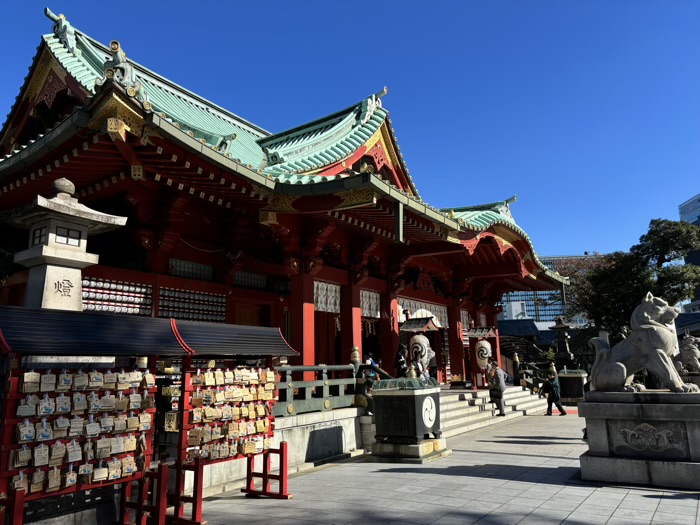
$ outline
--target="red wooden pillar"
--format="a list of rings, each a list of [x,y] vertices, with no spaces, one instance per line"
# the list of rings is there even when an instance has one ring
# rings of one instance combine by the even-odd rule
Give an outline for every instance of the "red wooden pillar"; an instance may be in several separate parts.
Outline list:
[[[400,340],[399,325],[399,305],[396,293],[389,292],[381,294],[381,318],[380,322],[381,338],[381,359],[383,363],[383,367],[389,374],[395,374],[394,363],[396,353],[398,350]]]
[[[467,380],[465,375],[464,342],[462,333],[461,310],[458,303],[454,302],[448,308],[448,321],[449,327],[448,332],[448,336],[450,355],[450,370],[452,377],[459,375],[463,381]]]
[[[352,279],[350,283],[341,287],[340,314],[342,355],[345,360],[349,359],[352,347],[357,346],[364,361],[365,356],[362,353],[362,313],[360,301],[360,287],[352,282]],[[379,356],[375,356],[375,361],[379,359]]]
[[[291,347],[301,353],[301,364],[305,366],[312,366],[316,364],[315,348],[314,301],[314,281],[313,276],[305,272],[301,271],[291,276],[291,295],[290,299],[291,327]],[[312,380],[313,376],[307,379],[305,376],[305,380]]]

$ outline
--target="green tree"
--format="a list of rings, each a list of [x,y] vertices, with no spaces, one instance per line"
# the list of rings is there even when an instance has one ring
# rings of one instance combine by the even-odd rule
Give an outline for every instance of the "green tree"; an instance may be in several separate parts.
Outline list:
[[[700,286],[700,267],[684,264],[683,260],[691,250],[700,250],[700,227],[676,221],[657,219],[651,221],[648,232],[640,237],[640,242],[632,247],[629,252],[617,252],[603,256],[587,269],[571,276],[572,285],[569,294],[571,301],[569,308],[584,314],[597,329],[603,329],[619,334],[628,324],[631,313],[648,291],[674,304],[692,297],[694,290]]]

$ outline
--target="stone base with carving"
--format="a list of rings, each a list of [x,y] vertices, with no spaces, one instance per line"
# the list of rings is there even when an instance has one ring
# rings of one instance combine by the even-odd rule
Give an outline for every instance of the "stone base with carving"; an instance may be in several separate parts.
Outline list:
[[[417,444],[401,444],[374,442],[371,449],[372,454],[368,459],[372,461],[383,462],[424,463],[448,456],[452,454],[452,450],[447,448],[445,438],[439,438],[437,439],[426,439]]]
[[[700,393],[671,393],[667,391],[649,391],[636,393],[595,391],[586,393],[585,402],[578,404],[579,416],[586,419],[589,450],[580,457],[582,479],[607,482],[637,484],[696,490],[700,489]]]

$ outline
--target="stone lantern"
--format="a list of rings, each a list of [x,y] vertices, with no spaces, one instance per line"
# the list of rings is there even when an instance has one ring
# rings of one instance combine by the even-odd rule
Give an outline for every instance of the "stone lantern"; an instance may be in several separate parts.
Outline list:
[[[556,368],[559,370],[573,367],[574,361],[573,355],[570,351],[568,341],[570,337],[567,332],[572,327],[565,323],[563,317],[560,316],[555,319],[556,324],[548,328],[557,332],[557,352],[555,355]]]
[[[8,221],[15,226],[30,230],[28,249],[15,254],[14,261],[30,268],[25,296],[25,306],[31,308],[44,308],[64,310],[82,311],[82,269],[98,263],[99,256],[87,252],[87,236],[102,233],[124,226],[127,218],[100,213],[81,204],[74,198],[75,186],[68,179],[62,178],[53,182],[54,197],[48,198],[38,196],[33,204],[14,211]]]

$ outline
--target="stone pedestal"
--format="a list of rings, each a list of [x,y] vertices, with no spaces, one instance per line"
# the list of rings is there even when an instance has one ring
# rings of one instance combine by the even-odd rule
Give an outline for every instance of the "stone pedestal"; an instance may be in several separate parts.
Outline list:
[[[636,393],[610,393],[593,391],[586,393],[585,402],[578,404],[579,416],[586,419],[589,450],[580,457],[582,479],[587,480],[647,485],[695,490],[700,489],[700,393],[671,393],[667,391],[651,391]]]
[[[424,463],[448,456],[452,454],[452,450],[447,448],[446,441],[443,437],[438,439],[425,439],[416,444],[402,444],[377,442],[373,443],[371,449],[372,455],[369,459],[373,461],[380,462]]]

